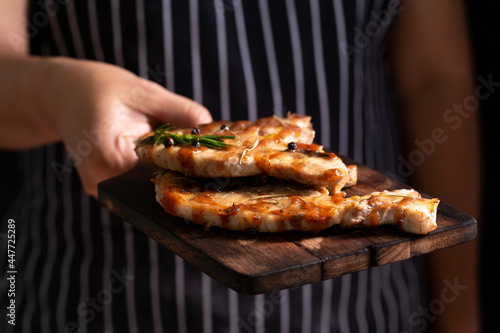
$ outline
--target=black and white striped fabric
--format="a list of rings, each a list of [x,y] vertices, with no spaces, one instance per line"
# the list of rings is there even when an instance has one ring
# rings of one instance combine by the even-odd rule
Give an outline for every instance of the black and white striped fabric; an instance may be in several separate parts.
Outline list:
[[[387,68],[384,60],[385,36],[396,16],[397,2],[384,0],[213,0],[86,0],[33,0],[28,19],[32,53],[91,59],[117,64],[207,106],[215,119],[254,119],[275,114],[280,116],[289,111],[313,116],[318,142],[383,172],[395,174],[398,150],[396,117],[393,110]],[[16,221],[16,332],[362,332],[415,332],[414,315],[424,303],[423,271],[418,260],[411,260],[368,270],[327,281],[255,296],[242,295],[224,287],[121,221],[83,193],[77,174],[61,144],[19,153],[19,164],[23,172],[24,186],[4,219],[11,218]],[[1,308],[6,309],[8,281],[4,277],[0,282]],[[2,333],[15,331],[4,314],[0,319]],[[0,252],[0,272],[6,272],[6,247],[2,245]]]

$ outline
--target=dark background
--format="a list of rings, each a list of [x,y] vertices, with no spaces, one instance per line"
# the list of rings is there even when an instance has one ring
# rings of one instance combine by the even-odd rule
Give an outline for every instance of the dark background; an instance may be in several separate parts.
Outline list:
[[[499,277],[496,273],[496,266],[500,261],[500,222],[496,210],[500,203],[500,172],[496,170],[495,160],[500,152],[500,131],[498,117],[500,106],[500,91],[495,91],[490,97],[482,102],[480,112],[482,128],[484,177],[483,215],[478,217],[482,230],[481,268],[482,302],[482,311],[484,318],[484,332],[500,332],[499,308],[498,303],[500,299],[500,284]],[[476,77],[481,76],[486,79],[491,74],[493,81],[500,82],[500,29],[498,25],[500,21],[500,1],[494,1],[468,0],[471,34],[475,60]],[[19,176],[15,153],[0,151],[0,216],[4,217],[8,201],[15,196],[19,188]],[[464,152],[464,158],[467,158],[467,152]],[[2,220],[2,224],[7,222]]]
[[[495,90],[491,97],[482,103],[480,112],[482,124],[483,153],[484,173],[483,216],[479,218],[482,229],[482,251],[481,255],[482,265],[482,311],[484,318],[484,332],[500,332],[500,320],[499,316],[500,284],[496,266],[500,261],[500,233],[499,214],[495,211],[500,205],[500,172],[496,164],[500,150],[500,131],[499,127],[500,92]],[[494,82],[500,82],[500,1],[469,0],[470,20],[477,76],[482,76],[486,78],[491,74]]]

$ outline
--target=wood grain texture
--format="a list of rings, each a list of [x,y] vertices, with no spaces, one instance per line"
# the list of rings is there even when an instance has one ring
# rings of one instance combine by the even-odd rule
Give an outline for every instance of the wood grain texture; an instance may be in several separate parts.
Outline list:
[[[437,229],[426,235],[415,235],[404,233],[391,226],[384,226],[377,229],[358,229],[344,230],[334,227],[314,235],[303,232],[288,232],[277,234],[251,234],[214,228],[206,232],[199,226],[167,214],[155,199],[154,186],[150,181],[156,169],[142,164],[129,172],[99,184],[98,200],[112,212],[216,280],[235,291],[246,294],[258,294],[320,281],[363,270],[371,266],[379,266],[399,261],[469,241],[477,235],[477,223],[473,218],[441,202],[438,208]],[[362,195],[370,192],[403,188],[407,186],[363,165],[358,165],[358,184],[346,191],[348,195]]]

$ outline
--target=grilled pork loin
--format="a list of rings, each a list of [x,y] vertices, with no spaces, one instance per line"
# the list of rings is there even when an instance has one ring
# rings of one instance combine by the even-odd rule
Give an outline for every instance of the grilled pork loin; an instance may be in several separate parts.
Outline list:
[[[367,227],[372,228],[387,224],[397,225],[400,230],[415,234],[425,234],[435,229],[438,199],[423,199],[417,191],[405,189],[390,191],[376,192],[362,196],[354,196],[346,198],[343,191],[331,196],[325,186],[310,186],[295,182],[283,182],[270,177],[264,179],[251,177],[210,179],[196,179],[171,171],[161,171],[153,180],[156,187],[156,198],[167,213],[183,218],[208,228],[214,226],[234,230],[244,231],[253,230],[257,232],[280,232],[288,230],[297,230],[318,232],[334,225],[344,228]]]
[[[280,179],[294,180],[306,184],[327,186],[332,193],[338,192],[344,187],[355,185],[357,178],[357,170],[355,165],[347,167],[339,157],[333,153],[325,152],[323,147],[313,143],[315,133],[310,122],[311,117],[292,114],[284,118],[272,117],[262,118],[255,122],[247,121],[225,122],[219,121],[193,128],[173,129],[168,132],[181,135],[189,135],[194,133],[200,137],[205,135],[230,136],[235,138],[222,140],[225,146],[216,149],[197,144],[186,143],[182,144],[161,143],[153,144],[150,138],[154,137],[154,132],[148,133],[137,140],[136,152],[141,160],[168,170],[177,171],[189,176],[206,178],[221,177],[239,177],[263,175],[271,175]]]

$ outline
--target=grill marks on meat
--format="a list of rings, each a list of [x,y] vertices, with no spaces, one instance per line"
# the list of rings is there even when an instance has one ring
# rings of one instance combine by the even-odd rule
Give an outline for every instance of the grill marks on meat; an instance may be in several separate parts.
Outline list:
[[[250,177],[233,180],[219,180],[219,184],[226,184],[223,189],[213,186],[215,181],[193,179],[175,172],[165,171],[159,173],[153,181],[156,185],[157,201],[163,206],[167,213],[189,220],[208,229],[213,226],[242,231],[254,230],[258,232],[280,232],[288,230],[299,230],[317,232],[335,225],[345,228],[366,227],[373,228],[386,224],[393,224],[403,231],[416,234],[425,234],[435,229],[438,199],[424,199],[414,190],[401,190],[376,192],[363,196],[354,196],[346,198],[343,191],[331,196],[325,186],[312,187],[294,182],[281,182],[269,177],[265,183],[259,183]]]
[[[292,114],[285,118],[272,117],[262,118],[255,122],[247,121],[227,122],[219,121],[197,127],[200,135],[233,135],[236,139],[228,139],[224,141],[230,145],[222,149],[213,149],[201,146],[197,147],[190,145],[178,145],[167,148],[162,144],[155,146],[138,144],[135,151],[143,161],[153,164],[165,169],[177,171],[189,176],[206,178],[221,177],[239,177],[263,175],[271,175],[279,179],[296,180],[303,183],[313,185],[327,185],[333,193],[340,191],[343,187],[354,185],[356,181],[356,171],[355,166],[347,167],[339,157],[332,153],[325,152],[322,146],[313,143],[315,133],[312,127],[309,116],[303,116]],[[180,134],[191,134],[191,127],[173,131]],[[298,142],[296,150],[290,151],[287,146],[291,142]],[[154,133],[148,133],[137,140],[139,142]]]

